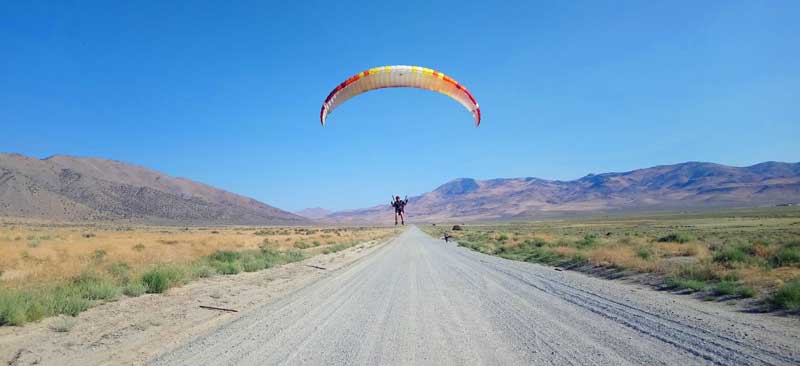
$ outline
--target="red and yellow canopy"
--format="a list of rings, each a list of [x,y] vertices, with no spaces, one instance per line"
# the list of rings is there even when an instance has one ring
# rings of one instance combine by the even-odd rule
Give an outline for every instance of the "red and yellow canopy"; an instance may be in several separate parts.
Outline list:
[[[415,66],[396,65],[398,66],[383,66],[370,69],[354,75],[337,86],[326,98],[320,113],[320,122],[324,126],[328,114],[347,100],[362,93],[376,89],[398,87],[408,87],[426,89],[444,94],[456,100],[471,112],[474,116],[476,127],[480,125],[481,115],[479,105],[473,96],[466,88],[450,77],[440,72],[427,68]]]

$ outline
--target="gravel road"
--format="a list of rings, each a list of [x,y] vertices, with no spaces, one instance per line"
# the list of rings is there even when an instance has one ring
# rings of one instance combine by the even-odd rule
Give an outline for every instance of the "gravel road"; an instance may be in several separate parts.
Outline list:
[[[483,255],[431,238],[413,226],[396,239],[353,265],[329,273],[327,277],[251,312],[152,361],[156,365],[261,365],[284,364],[339,365],[349,364],[514,365],[589,365],[656,364],[673,365],[729,364],[733,365],[800,364],[800,322],[794,318],[744,313],[726,305],[660,292],[641,286],[589,277],[583,274]]]

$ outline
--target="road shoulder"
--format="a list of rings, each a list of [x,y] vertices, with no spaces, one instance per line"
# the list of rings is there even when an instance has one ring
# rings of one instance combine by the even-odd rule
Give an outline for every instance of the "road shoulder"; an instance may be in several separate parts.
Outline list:
[[[0,327],[0,360],[9,365],[63,365],[144,364],[154,357],[247,314],[254,309],[271,303],[353,264],[375,252],[393,239],[366,242],[340,252],[312,257],[306,260],[262,271],[229,276],[220,276],[199,280],[159,295],[146,295],[135,298],[125,298],[93,308],[74,318],[52,318],[20,327]],[[200,305],[237,310],[233,312],[201,308]],[[58,332],[59,327],[69,331]]]

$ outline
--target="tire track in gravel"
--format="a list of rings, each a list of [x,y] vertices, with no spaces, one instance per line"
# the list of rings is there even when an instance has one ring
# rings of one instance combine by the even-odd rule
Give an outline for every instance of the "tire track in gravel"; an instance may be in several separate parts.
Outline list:
[[[359,262],[242,317],[153,360],[154,365],[248,365],[279,364],[298,365],[401,364],[461,365],[478,364],[500,365],[519,364],[595,364],[790,365],[800,364],[800,322],[796,319],[760,314],[745,314],[723,304],[701,302],[631,284],[594,278],[579,273],[555,271],[549,267],[488,256],[431,238],[413,226],[399,237]]]

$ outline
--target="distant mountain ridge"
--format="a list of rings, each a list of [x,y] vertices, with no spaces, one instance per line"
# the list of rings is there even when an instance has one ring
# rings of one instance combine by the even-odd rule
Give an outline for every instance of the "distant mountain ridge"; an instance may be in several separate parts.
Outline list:
[[[317,207],[312,208],[308,208],[298,211],[294,212],[296,215],[310,219],[318,219],[323,218],[332,213],[333,212],[323,208]]]
[[[461,178],[446,183],[427,193],[411,198],[407,210],[409,218],[418,221],[529,219],[534,218],[561,217],[588,213],[762,206],[800,201],[800,163],[765,162],[747,167],[736,167],[704,162],[687,162],[679,164],[658,166],[626,172],[593,174],[571,181],[548,180],[536,178],[507,178],[484,180]],[[391,219],[392,212],[388,204],[369,208],[337,212],[325,217],[324,221],[345,223],[350,222],[379,222]]]
[[[183,178],[172,177],[147,168],[112,160],[57,155],[43,159],[32,158],[17,154],[0,154],[0,216],[65,221],[116,221],[146,224],[169,225],[287,225],[308,223],[307,219],[273,207],[255,200]]]

